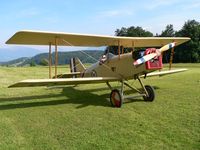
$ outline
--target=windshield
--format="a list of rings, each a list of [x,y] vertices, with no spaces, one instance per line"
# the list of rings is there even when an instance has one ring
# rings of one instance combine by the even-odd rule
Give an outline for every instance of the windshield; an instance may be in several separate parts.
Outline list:
[[[108,54],[106,53],[111,53],[113,55],[118,55],[118,46],[110,46],[106,47],[106,48],[104,52],[104,55]],[[120,54],[124,53],[128,53],[132,51],[133,48],[131,48],[120,46]]]
[[[115,56],[114,54],[110,53],[107,54],[108,58],[111,58]]]

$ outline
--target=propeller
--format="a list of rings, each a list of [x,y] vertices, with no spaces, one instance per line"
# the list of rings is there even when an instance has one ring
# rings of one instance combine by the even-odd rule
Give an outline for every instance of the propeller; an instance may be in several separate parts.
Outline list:
[[[176,42],[172,42],[174,43],[170,43],[160,48],[161,49],[156,49],[156,53],[151,53],[142,57],[143,58],[140,58],[135,61],[134,61],[133,65],[136,66],[144,63],[152,59],[157,56],[160,56],[162,52],[166,51],[172,48],[176,45]]]

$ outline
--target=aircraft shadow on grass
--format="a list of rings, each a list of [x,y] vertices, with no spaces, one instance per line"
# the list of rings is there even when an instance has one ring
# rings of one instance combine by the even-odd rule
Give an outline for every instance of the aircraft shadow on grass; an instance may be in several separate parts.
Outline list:
[[[96,106],[111,107],[109,100],[109,93],[98,95],[91,92],[106,90],[109,88],[103,88],[84,90],[78,90],[73,87],[64,87],[61,93],[59,94],[36,95],[34,96],[14,97],[8,98],[0,98],[0,110],[6,110],[24,108],[37,107],[48,106],[52,106],[66,104],[78,104],[77,109],[89,106]],[[145,102],[140,98],[137,99],[127,100],[123,103],[140,102]],[[56,99],[63,96],[67,98],[65,99]],[[45,100],[46,98],[50,98],[52,100]],[[14,104],[7,104],[11,102],[14,102]],[[33,100],[38,100],[36,101],[33,102]],[[31,102],[27,102],[27,101],[31,101]],[[44,101],[41,100],[44,99]],[[126,91],[129,92],[131,91]]]

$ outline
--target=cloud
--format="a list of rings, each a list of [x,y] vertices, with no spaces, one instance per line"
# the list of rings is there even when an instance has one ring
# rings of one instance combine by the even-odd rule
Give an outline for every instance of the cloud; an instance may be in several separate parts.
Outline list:
[[[178,2],[180,0],[153,0],[151,1],[143,7],[148,10],[152,10],[157,8],[160,7],[169,6],[174,4]]]

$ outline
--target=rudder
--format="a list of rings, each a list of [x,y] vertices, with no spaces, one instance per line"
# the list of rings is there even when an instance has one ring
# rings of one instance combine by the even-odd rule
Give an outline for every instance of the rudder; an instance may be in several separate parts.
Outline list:
[[[70,61],[70,69],[71,73],[78,72],[84,72],[86,68],[85,67],[79,59],[80,58],[71,58]]]

